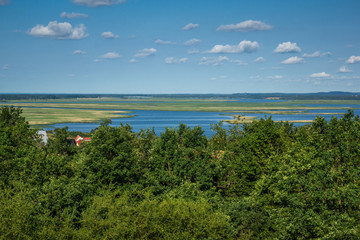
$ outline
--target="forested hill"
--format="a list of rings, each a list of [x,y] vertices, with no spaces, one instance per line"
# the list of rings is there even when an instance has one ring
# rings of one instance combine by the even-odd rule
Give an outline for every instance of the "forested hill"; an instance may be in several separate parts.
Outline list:
[[[27,94],[5,93],[0,93],[0,101],[19,100],[36,100],[57,99],[90,98],[121,98],[126,99],[141,98],[145,99],[150,98],[188,98],[192,99],[196,98],[201,99],[215,98],[234,99],[244,98],[253,99],[257,99],[276,98],[286,100],[311,100],[315,99],[336,100],[360,100],[360,92],[346,92],[334,91],[332,92],[306,93],[245,93],[223,94],[63,94],[59,93],[45,94]]]
[[[334,117],[328,122],[323,118],[318,118],[310,125],[297,127],[285,122],[275,122],[270,118],[226,129],[219,124],[212,127],[216,134],[208,140],[200,127],[190,128],[182,124],[176,129],[168,129],[158,137],[151,129],[134,134],[129,124],[111,128],[106,121],[91,135],[91,142],[78,147],[68,145],[67,137],[70,135],[66,128],[55,130],[54,138],[44,147],[21,114],[21,109],[10,107],[1,107],[0,116],[0,239],[360,239],[360,119],[350,111],[340,119]]]

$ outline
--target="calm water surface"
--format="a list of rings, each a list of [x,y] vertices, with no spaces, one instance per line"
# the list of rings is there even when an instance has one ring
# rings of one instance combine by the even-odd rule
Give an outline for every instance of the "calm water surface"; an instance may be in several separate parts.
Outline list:
[[[136,110],[128,115],[138,115],[133,118],[114,118],[111,125],[112,127],[120,126],[120,123],[127,124],[128,122],[136,133],[141,129],[154,128],[157,135],[164,131],[166,127],[173,128],[177,128],[181,122],[192,128],[196,126],[201,126],[206,136],[210,137],[214,134],[211,130],[211,124],[219,123],[220,121],[234,118],[231,116],[223,114],[228,114],[230,113],[214,112],[205,112],[183,111],[156,111]],[[325,117],[328,122],[331,119],[332,115],[318,115],[322,112],[334,113],[334,116],[339,118],[348,111],[344,108],[339,110],[308,110],[309,114],[288,115],[278,114],[272,114],[271,116],[274,121],[306,120],[312,120],[319,116]],[[99,127],[99,123],[62,123],[51,125],[54,127],[46,128],[46,130],[68,126],[70,131],[76,131],[89,132],[93,129]],[[259,118],[265,118],[266,114],[249,114],[246,116],[253,116]],[[360,115],[360,109],[355,109],[354,111],[356,115]],[[306,123],[295,123],[296,126],[304,125]],[[224,123],[225,128],[231,124]],[[238,112],[233,114],[239,114]],[[335,114],[340,113],[342,114]]]
[[[113,118],[111,126],[115,127],[120,125],[120,123],[126,124],[129,123],[133,129],[133,131],[137,132],[141,129],[145,129],[154,127],[156,134],[158,135],[165,130],[166,127],[173,128],[177,128],[181,122],[192,128],[196,126],[201,126],[204,131],[204,134],[209,137],[213,135],[213,132],[211,130],[211,124],[219,123],[220,121],[233,118],[232,116],[220,115],[224,113],[214,112],[204,112],[182,111],[155,111],[137,110],[129,114],[130,115],[136,114],[137,116],[133,118]],[[55,124],[50,128],[46,128],[46,130],[50,130],[56,128],[61,128],[67,126],[69,127],[69,131],[76,131],[89,132],[93,129],[97,128],[100,125],[97,123],[62,123],[60,124]],[[225,126],[230,124],[224,123]]]
[[[164,131],[166,127],[173,128],[177,128],[181,122],[192,128],[196,126],[201,126],[206,136],[210,137],[214,134],[211,130],[211,124],[216,124],[223,120],[232,119],[233,117],[225,114],[231,114],[231,113],[213,112],[176,111],[157,111],[135,110],[124,110],[132,112],[127,115],[137,115],[133,118],[113,118],[111,126],[120,126],[121,121],[124,124],[129,123],[135,132],[137,132],[141,129],[154,128],[157,135]],[[300,110],[307,111],[309,114],[286,115],[288,114],[271,114],[272,120],[279,121],[304,120],[312,120],[319,116],[319,113],[332,113],[339,118],[348,111],[346,109],[328,110],[305,110],[301,108],[306,106],[327,107],[345,107],[360,108],[360,105],[354,104],[343,105],[321,104],[310,104],[302,105],[293,105],[299,107],[295,111]],[[45,130],[48,130],[68,126],[70,131],[76,131],[89,132],[93,129],[99,127],[99,123],[63,123],[61,124],[55,124]],[[281,102],[284,100],[256,99],[229,99],[229,101],[246,102]],[[248,113],[245,115],[260,118],[264,118],[266,114]],[[320,115],[329,121],[333,115]],[[354,109],[355,115],[360,115],[360,109]],[[141,101],[130,101],[119,101],[123,103],[130,102],[143,102]],[[108,102],[104,101],[103,103],[120,103],[110,101]],[[295,123],[298,126],[306,124],[304,123]],[[225,128],[230,124],[224,123]],[[72,102],[63,102],[67,104]],[[100,110],[108,110],[106,109],[97,109]],[[242,114],[240,113],[233,113],[234,114]]]

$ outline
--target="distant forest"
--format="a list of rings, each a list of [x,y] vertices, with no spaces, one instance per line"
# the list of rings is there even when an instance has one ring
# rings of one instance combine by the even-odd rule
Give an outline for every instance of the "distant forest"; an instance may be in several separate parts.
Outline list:
[[[3,106],[0,110],[0,239],[312,239],[359,239],[360,233],[360,118],[350,111],[339,119],[335,117],[328,121],[318,116],[311,124],[297,127],[287,122],[275,122],[270,118],[225,128],[220,123],[213,126],[214,135],[208,139],[200,127],[191,128],[181,123],[176,129],[168,128],[158,137],[152,128],[135,133],[130,125],[110,126],[108,121],[101,123],[100,127],[90,134],[91,141],[78,147],[68,144],[70,134],[67,128],[55,129],[53,137],[44,145],[22,115],[22,109]]]
[[[277,98],[285,100],[310,100],[314,99],[351,100],[360,100],[360,92],[339,92],[335,91],[333,92],[305,93],[245,93],[223,94],[16,94],[6,93],[0,94],[0,101],[15,100],[32,100],[59,99],[82,98],[101,98],[105,97],[120,98],[128,99],[139,98],[191,98],[206,99],[213,98],[236,99],[242,98],[255,99]]]

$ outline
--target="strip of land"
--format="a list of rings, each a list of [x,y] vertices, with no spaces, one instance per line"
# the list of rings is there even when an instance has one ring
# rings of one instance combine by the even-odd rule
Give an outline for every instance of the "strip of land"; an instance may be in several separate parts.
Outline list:
[[[291,115],[336,115],[343,114],[345,109],[360,109],[360,100],[297,100],[266,102],[250,102],[227,99],[215,99],[211,98],[205,99],[183,98],[150,98],[142,99],[102,98],[75,98],[71,99],[62,99],[20,100],[4,102],[3,105],[11,105],[23,107],[24,111],[24,115],[32,125],[50,124],[72,122],[98,122],[104,119],[111,118],[119,118],[132,117],[134,116],[124,115],[129,110],[146,110],[169,111],[190,111],[217,112],[228,113],[232,115],[246,115],[238,119],[230,120],[225,120],[230,123],[243,123],[252,121],[257,118],[250,115],[253,114],[265,114],[272,115],[276,114]],[[288,122],[311,122],[308,120],[292,120]],[[331,113],[331,110],[339,110],[339,112]],[[311,113],[311,110],[316,110],[316,113]]]
[[[121,115],[129,112],[121,111],[99,111],[95,110],[73,109],[67,109],[45,108],[23,108],[23,116],[26,118],[30,125],[49,125],[59,123],[82,122],[98,122],[106,119],[113,118],[120,118],[133,117],[133,115]]]

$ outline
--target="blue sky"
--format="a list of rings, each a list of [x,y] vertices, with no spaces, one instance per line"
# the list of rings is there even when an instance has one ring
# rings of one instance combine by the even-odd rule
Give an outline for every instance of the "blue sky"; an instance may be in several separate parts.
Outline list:
[[[153,93],[208,93],[281,92],[360,91],[360,0],[304,0],[300,1],[278,0],[274,1],[262,0],[129,0],[0,0],[0,93],[116,93],[120,94]]]

